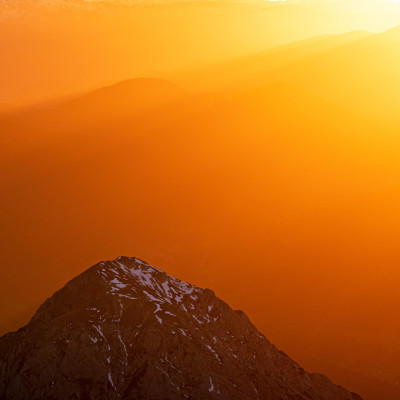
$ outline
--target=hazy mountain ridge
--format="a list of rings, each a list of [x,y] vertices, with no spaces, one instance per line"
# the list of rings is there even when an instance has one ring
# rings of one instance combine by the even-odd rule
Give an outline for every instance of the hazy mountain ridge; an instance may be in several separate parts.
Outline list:
[[[305,399],[360,400],[359,396],[333,384],[323,375],[309,374],[269,342],[251,323],[243,312],[233,310],[209,289],[201,289],[174,278],[136,258],[121,257],[113,261],[99,263],[71,281],[42,305],[28,325],[16,332],[5,335],[0,341],[0,391],[3,399],[64,399],[81,398],[112,399],[117,398],[168,399]]]

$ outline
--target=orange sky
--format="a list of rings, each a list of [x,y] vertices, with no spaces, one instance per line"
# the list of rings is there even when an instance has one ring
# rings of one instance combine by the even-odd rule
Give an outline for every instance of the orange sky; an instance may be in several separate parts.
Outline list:
[[[139,257],[177,277],[211,289],[234,307],[244,309],[267,337],[309,369],[328,374],[334,381],[362,394],[366,400],[399,398],[400,324],[395,317],[400,304],[398,239],[400,227],[399,119],[398,115],[400,27],[381,32],[394,26],[400,4],[376,2],[374,11],[358,2],[288,2],[284,4],[265,4],[261,2],[192,2],[128,5],[104,3],[82,7],[79,1],[69,8],[44,7],[39,10],[26,1],[2,9],[0,29],[0,130],[1,134],[0,203],[0,240],[2,244],[0,276],[0,332],[21,327],[42,301],[67,281],[96,262],[124,255]]]
[[[133,1],[121,2],[85,2],[77,0],[61,8],[54,6],[37,6],[41,4],[53,4],[49,0],[38,2],[23,0],[1,2],[0,11],[2,22],[0,29],[0,46],[2,57],[0,80],[0,102],[23,101],[54,95],[58,96],[141,75],[153,76],[171,70],[201,66],[257,51],[262,51],[271,47],[328,33],[342,33],[355,30],[380,32],[396,25],[399,20],[400,4],[377,0],[372,11],[368,1],[291,1],[285,2],[245,1],[155,2],[138,3]]]

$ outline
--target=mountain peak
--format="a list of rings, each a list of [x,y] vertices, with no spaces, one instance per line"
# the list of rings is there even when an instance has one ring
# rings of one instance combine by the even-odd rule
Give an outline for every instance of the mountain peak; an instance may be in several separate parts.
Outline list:
[[[156,305],[156,309],[155,314],[162,310],[161,304],[178,306],[187,311],[186,305],[191,300],[194,302],[198,300],[198,295],[201,291],[201,289],[179,280],[168,275],[164,272],[156,268],[137,258],[120,257],[113,261],[99,263],[97,267],[97,271],[109,287],[107,293],[120,298],[124,298],[134,300],[140,298]],[[194,304],[190,304],[190,309],[194,309]]]
[[[210,290],[200,288],[179,280],[137,258],[120,257],[112,261],[100,262],[69,282],[42,305],[27,326],[0,339],[0,393],[2,399],[91,399],[104,400],[140,398],[145,399],[180,399],[294,400],[360,400],[359,396],[335,385],[322,375],[308,373],[266,339],[252,324],[243,312],[233,310]]]

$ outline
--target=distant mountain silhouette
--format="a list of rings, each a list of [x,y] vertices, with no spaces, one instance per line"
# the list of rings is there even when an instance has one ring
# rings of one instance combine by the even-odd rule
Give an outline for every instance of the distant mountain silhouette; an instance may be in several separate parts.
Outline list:
[[[338,35],[326,35],[294,43],[263,52],[257,53],[198,70],[190,71],[183,75],[182,83],[195,87],[232,88],[248,88],[276,82],[286,82],[313,93],[334,103],[366,115],[377,117],[387,122],[399,123],[398,110],[400,88],[398,50],[400,39],[400,28],[396,27],[380,34],[372,34],[362,31],[351,32]]]
[[[112,121],[139,115],[147,110],[173,103],[179,100],[187,93],[180,87],[166,80],[154,78],[138,78],[124,81],[105,87],[98,89],[77,98],[68,101],[56,107],[54,112],[50,112],[48,117],[73,123],[83,123],[100,124],[105,121],[114,120]]]
[[[242,311],[234,311],[208,289],[201,289],[174,278],[136,258],[121,257],[113,261],[99,263],[71,281],[42,305],[27,326],[0,339],[0,393],[2,400],[27,399],[31,400],[58,399],[199,399],[326,400],[360,400],[360,397],[335,385],[322,375],[309,374],[260,334]]]
[[[173,75],[173,78],[182,80],[193,87],[203,87],[230,88],[235,87],[236,89],[251,86],[258,86],[276,81],[282,81],[282,70],[294,68],[299,63],[315,56],[317,57],[323,54],[344,46],[354,44],[374,35],[370,33],[362,31],[353,31],[341,34],[328,34],[322,35],[276,47],[263,51],[236,58],[200,69],[193,69],[179,74]]]
[[[116,110],[120,107],[133,110],[138,107],[141,109],[161,103],[173,100],[185,94],[184,90],[178,86],[166,80],[154,78],[137,78],[119,82],[109,86],[98,89],[71,102],[70,104],[79,105],[88,105],[92,107],[99,106],[102,108],[110,107]]]

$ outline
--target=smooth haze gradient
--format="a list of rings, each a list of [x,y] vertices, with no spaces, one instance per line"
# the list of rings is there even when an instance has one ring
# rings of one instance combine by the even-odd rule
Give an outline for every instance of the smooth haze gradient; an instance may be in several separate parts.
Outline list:
[[[235,308],[243,309],[270,340],[311,371],[319,371],[368,400],[394,400],[400,397],[400,323],[397,315],[400,304],[400,260],[398,240],[400,232],[400,94],[400,3],[385,1],[230,1],[132,2],[0,0],[0,222],[0,329],[2,334],[24,325],[42,301],[91,264],[123,255],[139,257],[177,277],[203,287],[210,287]]]

